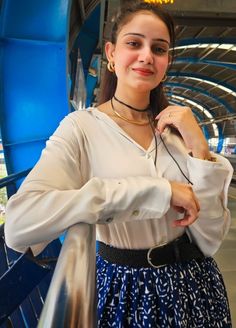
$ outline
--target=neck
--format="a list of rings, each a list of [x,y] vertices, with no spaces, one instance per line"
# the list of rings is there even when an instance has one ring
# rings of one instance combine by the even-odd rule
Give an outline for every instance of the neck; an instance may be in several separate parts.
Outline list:
[[[117,110],[121,112],[121,113],[125,113],[127,117],[134,118],[146,118],[149,110],[149,95],[145,94],[128,94],[122,93],[117,90],[116,91],[113,100],[114,100]]]
[[[137,120],[131,119],[123,115],[116,110],[113,103],[113,99],[112,97],[110,101],[111,103],[111,107],[113,112],[115,116],[124,121],[128,122],[130,124],[139,125],[137,126],[142,126],[150,124],[150,117],[146,117],[146,119],[144,120]]]
[[[146,112],[150,110],[150,105],[149,105],[145,108],[144,109],[136,108],[132,106],[117,98],[115,94],[113,97],[115,101],[117,101],[119,104],[123,105],[128,108],[132,110],[140,113],[141,112]]]
[[[116,91],[114,95],[117,98],[121,101],[136,109],[141,111],[146,109],[149,105],[150,101],[149,96],[140,94],[132,95],[130,95],[122,94]]]

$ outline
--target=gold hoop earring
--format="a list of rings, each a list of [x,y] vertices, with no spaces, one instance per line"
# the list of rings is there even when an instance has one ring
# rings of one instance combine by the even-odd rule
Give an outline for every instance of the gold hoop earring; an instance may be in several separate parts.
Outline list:
[[[167,77],[166,72],[162,80],[161,81],[161,82],[165,82],[167,79]]]
[[[107,69],[112,73],[116,72],[115,71],[115,66],[114,62],[110,61],[107,63]]]

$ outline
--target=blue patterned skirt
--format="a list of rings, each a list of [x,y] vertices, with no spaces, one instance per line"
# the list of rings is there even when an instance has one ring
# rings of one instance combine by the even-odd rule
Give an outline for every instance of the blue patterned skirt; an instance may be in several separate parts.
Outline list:
[[[163,328],[230,328],[232,327],[228,302],[224,283],[220,272],[214,260],[209,257],[201,261],[193,260],[180,264],[167,265],[158,269],[150,268],[143,268],[139,269],[110,263],[103,259],[97,253],[97,280],[98,302],[98,328],[105,328],[113,327],[118,328],[154,328],[158,327]]]

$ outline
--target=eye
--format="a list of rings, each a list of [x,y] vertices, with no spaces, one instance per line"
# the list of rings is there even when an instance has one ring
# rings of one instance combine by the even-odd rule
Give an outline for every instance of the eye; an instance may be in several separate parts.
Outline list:
[[[165,48],[160,46],[153,46],[152,49],[153,53],[157,54],[162,55],[166,54],[168,51],[169,50]]]
[[[132,47],[138,47],[139,45],[140,44],[136,41],[128,41],[127,44],[128,45]]]

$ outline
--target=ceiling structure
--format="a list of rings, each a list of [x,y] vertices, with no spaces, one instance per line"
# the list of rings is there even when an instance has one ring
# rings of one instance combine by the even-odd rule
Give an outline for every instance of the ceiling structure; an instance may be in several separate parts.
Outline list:
[[[175,0],[174,5],[162,5],[173,14],[176,25],[176,30],[177,40],[175,50],[175,59],[173,64],[168,73],[168,78],[165,83],[165,89],[170,103],[190,106],[198,120],[200,124],[204,127],[204,131],[208,138],[236,137],[236,18],[236,2],[233,0],[224,1],[218,0],[189,0],[184,2],[181,0]],[[116,12],[118,7],[125,4],[128,0],[89,1],[75,0],[73,5],[77,5],[82,13],[86,11],[86,8],[93,8],[97,3],[101,3],[100,37],[99,47],[102,49],[105,41],[109,38],[111,23],[111,17]]]
[[[170,70],[166,84],[166,90],[170,101],[179,104],[185,104],[191,107],[202,125],[206,127],[205,132],[211,137],[236,137],[236,40],[236,6],[234,1],[227,1],[228,8],[223,1],[204,1],[204,4],[199,1],[189,1],[187,6],[180,11],[176,9],[177,4],[173,7],[169,8],[175,18],[177,42],[175,49],[175,59],[174,64]]]

